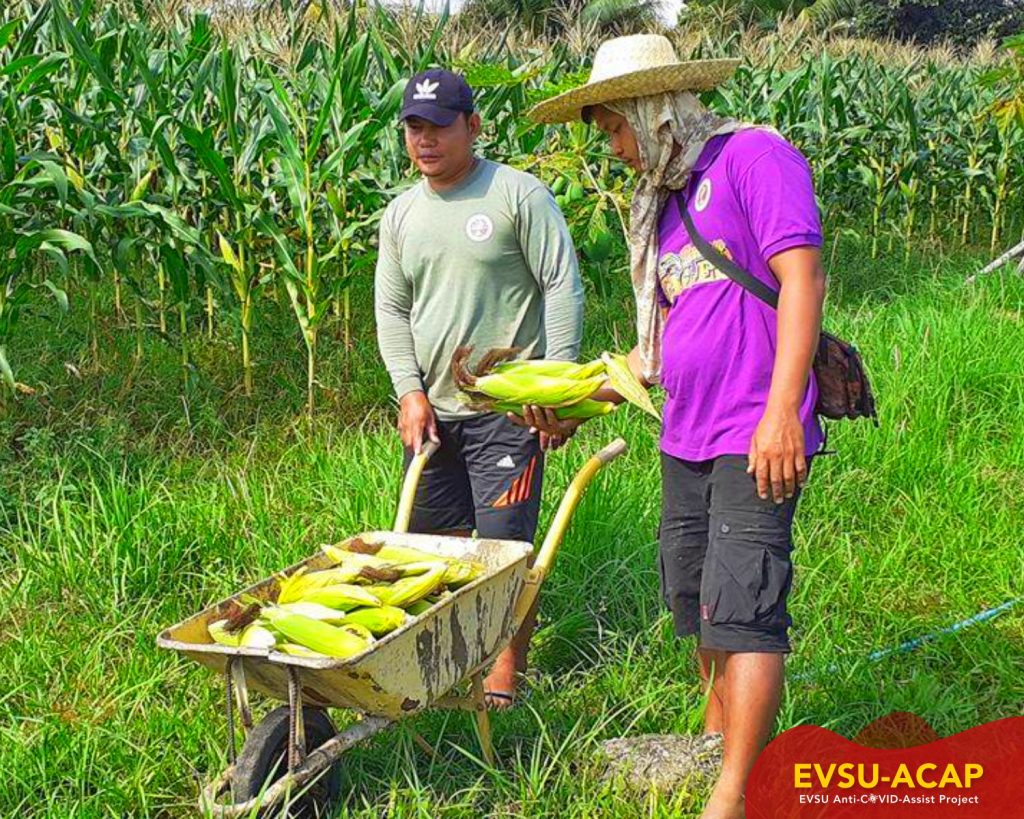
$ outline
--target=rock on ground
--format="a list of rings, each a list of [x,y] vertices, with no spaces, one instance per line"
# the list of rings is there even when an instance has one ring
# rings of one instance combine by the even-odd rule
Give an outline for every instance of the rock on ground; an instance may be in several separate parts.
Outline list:
[[[713,780],[717,775],[722,761],[722,735],[717,733],[708,735],[645,735],[607,740],[601,744],[601,755],[604,768],[602,775],[603,780],[621,780],[629,787],[645,790],[653,788],[658,791],[671,792],[692,784],[691,780],[698,779]]]

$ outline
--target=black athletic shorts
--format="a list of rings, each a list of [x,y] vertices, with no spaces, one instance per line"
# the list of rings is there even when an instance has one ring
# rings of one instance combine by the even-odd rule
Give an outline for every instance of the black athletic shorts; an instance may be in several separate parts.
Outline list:
[[[781,504],[758,497],[754,477],[748,474],[746,456],[724,456],[701,462],[687,461],[662,453],[662,509],[659,564],[662,595],[673,616],[677,636],[700,634],[700,647],[731,652],[789,652],[787,630],[791,623],[786,604],[792,580],[792,521],[800,493]]]
[[[440,448],[427,462],[417,490],[410,526],[411,532],[438,532],[450,530],[477,530],[479,537],[533,542],[539,514],[544,461],[537,436],[508,420],[504,415],[492,413],[452,422],[438,421]],[[405,450],[405,467],[411,462],[412,450]]]

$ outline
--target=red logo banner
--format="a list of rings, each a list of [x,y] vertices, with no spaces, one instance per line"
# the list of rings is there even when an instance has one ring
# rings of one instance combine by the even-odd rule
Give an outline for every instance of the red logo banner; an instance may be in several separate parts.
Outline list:
[[[940,740],[927,723],[912,714],[894,713],[867,726],[853,742],[819,726],[802,726],[785,731],[767,746],[753,769],[747,788],[746,811],[747,819],[788,819],[857,817],[861,819],[916,817],[951,817],[969,819],[1024,817],[1024,717],[1004,718]]]

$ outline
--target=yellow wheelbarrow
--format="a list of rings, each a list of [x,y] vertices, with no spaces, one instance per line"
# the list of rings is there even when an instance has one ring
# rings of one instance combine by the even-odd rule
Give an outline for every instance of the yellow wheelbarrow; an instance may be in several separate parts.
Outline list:
[[[406,546],[448,557],[471,558],[485,564],[485,574],[355,656],[346,659],[296,657],[265,649],[228,647],[212,642],[206,626],[222,617],[244,595],[269,600],[279,581],[273,576],[161,632],[157,646],[182,653],[225,676],[229,767],[201,791],[200,810],[211,817],[242,817],[264,812],[286,799],[293,815],[326,816],[341,790],[341,753],[396,722],[430,707],[463,709],[475,712],[484,760],[494,763],[482,672],[517,632],[550,570],[568,524],[589,482],[601,468],[626,450],[626,442],[618,438],[586,462],[568,487],[532,568],[527,564],[533,548],[526,542],[407,534],[416,488],[426,461],[437,448],[431,444],[413,460],[405,476],[394,532],[365,532],[355,536],[366,542]],[[273,710],[255,726],[249,705],[250,689],[288,704]],[[351,708],[359,718],[339,733],[325,712],[329,708]],[[302,567],[325,568],[332,564],[324,554],[318,554],[284,571],[289,575]],[[240,754],[235,750],[235,711],[237,706],[246,739]],[[470,682],[468,696],[452,693],[465,680]]]

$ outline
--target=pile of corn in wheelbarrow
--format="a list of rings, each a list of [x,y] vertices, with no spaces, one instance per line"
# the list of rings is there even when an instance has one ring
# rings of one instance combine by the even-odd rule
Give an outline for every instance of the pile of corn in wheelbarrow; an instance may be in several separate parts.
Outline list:
[[[378,639],[403,626],[412,617],[421,615],[459,588],[486,574],[486,567],[478,561],[448,557],[407,547],[390,545],[378,541],[369,543],[357,537],[340,544],[323,546],[324,553],[335,564],[329,569],[311,570],[306,566],[282,578],[269,600],[242,595],[241,604],[230,607],[226,618],[212,622],[207,629],[215,642],[226,646],[270,649],[308,658],[345,658],[358,655]]]
[[[229,766],[200,794],[200,811],[214,817],[279,816],[282,802],[294,816],[327,816],[341,789],[340,755],[357,743],[429,707],[464,709],[475,712],[484,759],[494,762],[482,680],[483,671],[508,644],[529,611],[551,567],[574,510],[595,473],[627,449],[620,438],[589,459],[572,480],[531,568],[532,545],[524,542],[407,534],[417,482],[435,447],[429,444],[412,462],[405,476],[394,532],[361,532],[161,632],[158,646],[178,651],[225,676]],[[254,725],[249,702],[250,689],[285,703]],[[358,719],[339,733],[326,713],[328,708],[352,709]],[[351,582],[326,583],[319,588],[349,587],[309,598],[326,571]],[[240,753],[235,748],[235,708],[247,738]],[[355,573],[358,564],[371,565],[379,573]],[[468,680],[469,694],[453,693]]]

